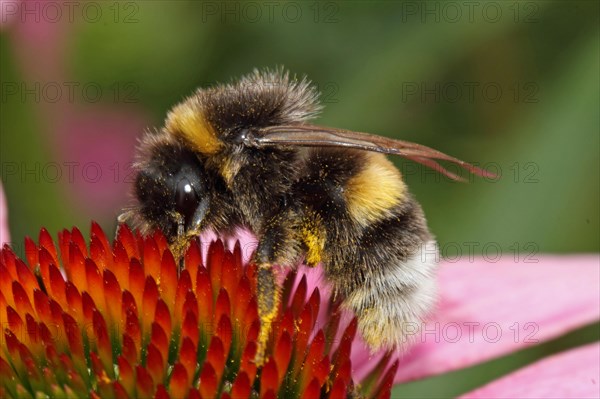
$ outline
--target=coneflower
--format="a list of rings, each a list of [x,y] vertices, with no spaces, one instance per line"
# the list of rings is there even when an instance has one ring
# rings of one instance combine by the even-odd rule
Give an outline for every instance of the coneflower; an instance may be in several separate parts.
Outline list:
[[[41,229],[38,245],[28,238],[25,242],[25,263],[7,245],[2,249],[0,259],[0,318],[4,327],[0,355],[0,397],[22,397],[175,398],[304,398],[389,397],[398,364],[390,355],[379,357],[371,372],[359,381],[353,379],[351,357],[357,324],[355,320],[349,321],[329,298],[322,298],[318,288],[308,292],[306,277],[299,272],[290,272],[284,280],[282,305],[272,327],[264,364],[259,366],[254,361],[260,327],[256,298],[256,266],[243,263],[239,242],[231,252],[218,240],[211,243],[204,262],[199,239],[192,242],[180,264],[176,263],[162,234],[143,237],[122,224],[112,245],[98,225],[93,222],[89,247],[77,228],[59,233],[56,246],[47,230]],[[317,322],[320,308],[329,316],[322,325]]]

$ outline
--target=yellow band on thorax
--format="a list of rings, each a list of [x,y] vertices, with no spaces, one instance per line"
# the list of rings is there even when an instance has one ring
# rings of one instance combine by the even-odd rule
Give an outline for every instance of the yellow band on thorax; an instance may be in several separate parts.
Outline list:
[[[166,127],[169,132],[184,139],[191,144],[194,149],[203,154],[210,155],[217,153],[222,145],[216,134],[214,129],[205,118],[198,106],[193,106],[189,100],[174,107],[168,115],[166,123]]]

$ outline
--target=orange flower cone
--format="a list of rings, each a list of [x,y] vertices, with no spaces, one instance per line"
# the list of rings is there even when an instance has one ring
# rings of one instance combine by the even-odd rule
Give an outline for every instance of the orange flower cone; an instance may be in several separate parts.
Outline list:
[[[46,395],[56,397],[143,398],[304,398],[389,397],[397,366],[390,356],[383,357],[363,381],[353,381],[350,356],[356,331],[356,320],[343,324],[340,310],[328,299],[323,301],[317,288],[307,293],[306,277],[290,272],[284,282],[282,304],[272,327],[264,365],[258,366],[254,361],[260,329],[256,297],[256,266],[243,264],[239,242],[231,252],[219,240],[211,243],[204,263],[199,240],[193,242],[179,265],[175,261],[162,234],[143,237],[122,225],[112,245],[98,225],[93,223],[89,248],[78,229],[60,232],[56,246],[46,230],[41,230],[38,244],[27,238],[25,242],[26,263],[17,257],[7,245],[2,249],[0,259],[0,320],[3,330],[0,346],[0,397],[34,398]],[[321,307],[327,307],[330,318],[321,329],[316,320]]]

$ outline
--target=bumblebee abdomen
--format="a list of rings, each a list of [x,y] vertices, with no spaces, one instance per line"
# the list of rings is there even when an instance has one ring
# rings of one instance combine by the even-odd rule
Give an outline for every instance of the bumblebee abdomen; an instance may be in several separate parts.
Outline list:
[[[357,315],[362,336],[372,348],[399,346],[418,330],[421,320],[433,305],[435,297],[435,282],[434,275],[437,258],[437,251],[420,206],[408,191],[399,172],[383,155],[350,150],[320,148],[312,151],[306,161],[304,176],[296,186],[296,193],[302,200],[307,222],[302,225],[302,235],[307,252],[307,261],[312,264],[316,260],[322,261],[327,279],[333,284],[334,291],[344,300],[343,304]]]
[[[402,201],[389,210],[389,215],[369,225],[362,232],[344,251],[340,251],[335,258],[339,259],[338,267],[334,264],[326,265],[326,272],[337,290],[344,299],[344,306],[351,309],[358,317],[360,332],[371,348],[402,346],[420,329],[422,320],[431,309],[435,301],[435,271],[438,258],[436,244],[429,232],[421,208],[408,192]]]

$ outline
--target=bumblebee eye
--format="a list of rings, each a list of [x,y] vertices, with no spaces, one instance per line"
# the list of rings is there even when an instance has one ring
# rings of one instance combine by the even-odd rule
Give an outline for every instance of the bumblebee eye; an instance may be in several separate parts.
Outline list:
[[[248,136],[250,133],[249,129],[246,128],[242,128],[237,130],[233,133],[233,140],[232,140],[234,144],[242,144],[246,141]]]
[[[175,193],[175,203],[176,209],[185,219],[186,225],[188,224],[199,204],[200,200],[192,184],[189,179],[184,177],[178,182]]]

